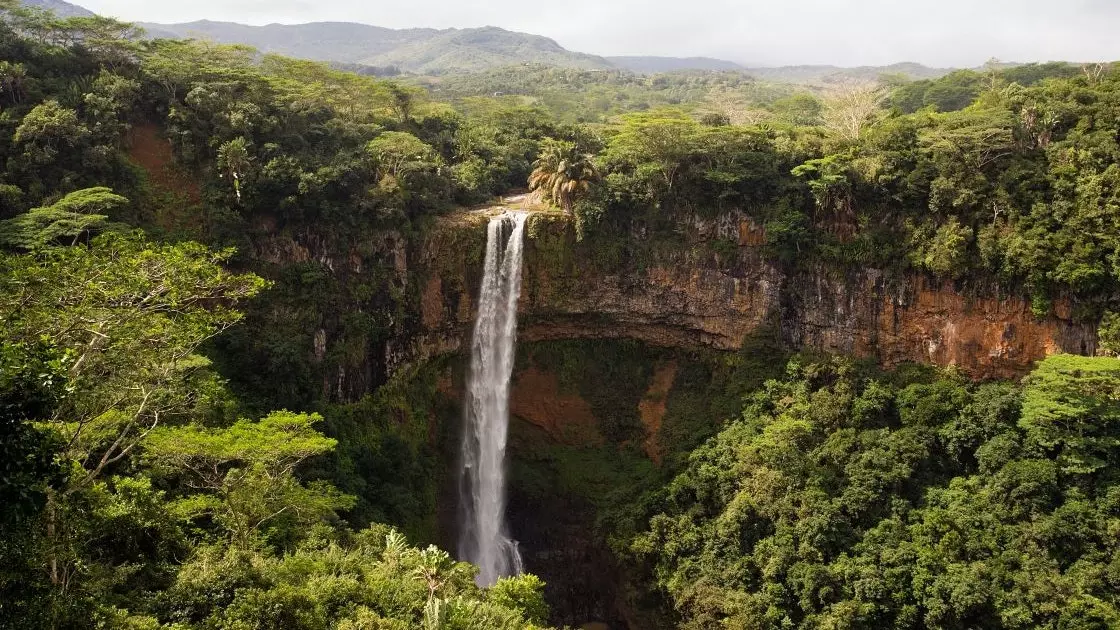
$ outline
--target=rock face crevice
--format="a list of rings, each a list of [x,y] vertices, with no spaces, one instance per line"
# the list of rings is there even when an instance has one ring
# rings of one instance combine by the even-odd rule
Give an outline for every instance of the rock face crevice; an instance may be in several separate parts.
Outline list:
[[[706,235],[698,229],[692,247],[613,266],[593,262],[585,245],[577,244],[564,222],[550,221],[527,242],[518,336],[525,341],[601,338],[631,338],[662,347],[737,350],[750,334],[776,324],[784,341],[791,349],[808,349],[874,359],[887,367],[909,362],[957,367],[976,379],[1019,377],[1029,371],[1035,361],[1057,352],[1093,354],[1097,348],[1095,325],[1073,321],[1068,304],[1058,303],[1051,315],[1036,318],[1023,295],[965,294],[949,283],[940,284],[922,274],[895,278],[875,269],[841,273],[822,267],[789,271],[767,259],[756,227],[745,220],[733,228],[735,248],[714,253],[704,247]],[[421,259],[442,261],[423,270],[421,323],[415,335],[399,346],[388,364],[412,362],[462,349],[470,323],[473,282],[469,264],[444,248],[442,256],[422,255]],[[440,248],[450,229],[463,252],[463,235],[472,228],[459,224],[441,228],[424,246]]]

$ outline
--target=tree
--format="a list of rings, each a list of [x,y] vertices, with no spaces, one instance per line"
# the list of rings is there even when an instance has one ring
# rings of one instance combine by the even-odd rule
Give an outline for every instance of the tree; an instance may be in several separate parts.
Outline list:
[[[649,179],[657,179],[667,192],[672,192],[676,178],[686,159],[699,146],[703,128],[697,122],[680,112],[668,111],[623,116],[616,133],[609,139],[605,156],[608,165],[626,165],[634,170],[634,176],[651,184],[655,184]]]
[[[240,136],[222,144],[219,148],[217,156],[217,163],[223,177],[228,177],[232,184],[237,201],[241,203],[241,182],[251,163],[251,159],[248,149],[248,141]]]
[[[79,148],[89,134],[89,130],[81,123],[75,110],[63,107],[56,101],[51,100],[38,105],[26,114],[17,128],[13,137],[15,144],[23,149],[23,157],[32,164],[43,165],[52,163],[62,150]]]
[[[29,256],[4,256],[0,261],[0,314],[4,335],[13,342],[34,342],[46,336],[74,358],[67,366],[67,376],[74,391],[50,418],[66,443],[65,455],[83,466],[83,472],[72,479],[72,489],[93,481],[107,466],[129,455],[146,434],[165,420],[182,414],[192,404],[186,394],[191,375],[208,363],[194,354],[201,343],[240,320],[236,304],[256,294],[266,283],[258,277],[228,273],[220,266],[233,252],[213,252],[196,243],[154,245],[135,235],[106,235],[93,240],[89,247],[56,248]]]
[[[816,202],[817,208],[831,218],[849,221],[854,218],[854,191],[853,181],[856,177],[852,167],[851,154],[836,154],[808,161],[792,170],[793,175],[806,180]]]
[[[1058,356],[1045,360],[1025,381],[1021,411],[1017,388],[1010,384],[970,385],[943,373],[862,375],[843,359],[810,364],[791,360],[785,379],[770,381],[748,399],[741,418],[691,454],[686,468],[652,503],[660,510],[630,545],[640,558],[652,559],[654,579],[670,596],[684,628],[866,628],[961,630],[968,628],[1114,628],[1120,621],[1120,599],[1110,581],[1085,579],[1110,569],[1120,545],[1111,532],[1115,525],[1116,408],[1119,360]],[[1086,452],[1106,465],[1084,469]]]
[[[885,91],[877,84],[853,84],[839,86],[828,93],[823,105],[822,118],[825,127],[838,134],[844,139],[850,141],[858,140],[860,134],[886,97]]]
[[[158,428],[150,433],[144,443],[145,455],[160,469],[187,477],[186,485],[195,492],[176,503],[179,512],[194,517],[210,514],[227,530],[236,546],[247,550],[263,527],[286,522],[288,529],[313,524],[334,516],[336,510],[353,506],[353,500],[326,483],[301,484],[295,477],[296,468],[308,459],[332,451],[338,442],[318,433],[312,425],[323,420],[319,415],[275,412],[256,422],[241,420],[227,428],[212,429],[194,425]]]
[[[935,230],[928,225],[914,231],[911,244],[911,261],[941,278],[954,279],[961,277],[968,269],[968,249],[973,240],[973,229],[960,224],[956,217],[951,218]]]
[[[1120,359],[1108,357],[1082,357],[1071,355],[1055,355],[1043,360],[1024,381],[1024,397],[1021,424],[1031,438],[1042,446],[1057,451],[1058,461],[1067,472],[1085,474],[1120,464]]]
[[[9,105],[18,105],[24,98],[25,84],[27,77],[27,72],[25,64],[6,61],[0,61],[0,102]]]
[[[776,119],[789,125],[806,126],[813,126],[821,123],[822,104],[820,100],[811,94],[801,92],[775,101],[770,105]]]
[[[575,200],[589,191],[593,183],[598,180],[598,173],[589,154],[580,154],[574,142],[546,139],[543,144],[539,157],[533,164],[534,168],[528,182],[531,190],[536,192],[548,200],[559,205],[564,212],[570,214]]]
[[[549,607],[543,596],[544,582],[536,576],[531,574],[524,574],[517,576],[500,578],[493,586],[488,589],[487,596],[490,601],[511,609],[523,611],[525,618],[531,623],[541,625],[545,624],[550,613]]]
[[[52,205],[33,209],[27,213],[0,223],[0,243],[11,247],[28,250],[36,250],[55,245],[76,245],[83,237],[88,238],[110,227],[109,214],[128,204],[128,199],[113,193],[109,188],[97,187],[73,192]]]
[[[50,491],[65,481],[65,469],[55,456],[61,445],[49,431],[35,424],[51,416],[54,408],[67,392],[65,369],[68,357],[43,342],[35,344],[15,344],[4,342],[0,344],[0,505],[4,506],[0,513],[0,627],[30,627],[46,623],[40,616],[39,603],[46,590],[41,579],[34,579],[41,571],[39,552],[42,535],[38,526]]]
[[[398,181],[406,180],[409,175],[431,168],[435,165],[435,155],[432,147],[410,133],[394,131],[388,131],[382,133],[367,144],[367,152],[375,159],[379,179],[389,176]]]
[[[213,252],[198,244],[152,245],[136,235],[108,235],[93,240],[89,247],[53,248],[29,256],[0,256],[0,330],[11,343],[31,344],[48,337],[70,359],[65,366],[70,392],[44,421],[61,441],[60,455],[72,464],[66,481],[48,494],[47,535],[57,551],[75,542],[76,530],[65,518],[70,501],[91,487],[107,469],[131,455],[149,434],[161,424],[188,416],[194,404],[195,380],[209,363],[194,353],[201,343],[240,320],[237,303],[257,293],[266,283],[256,276],[230,274],[220,266],[233,252]],[[54,552],[49,559],[51,582],[64,594],[78,573],[78,557]]]

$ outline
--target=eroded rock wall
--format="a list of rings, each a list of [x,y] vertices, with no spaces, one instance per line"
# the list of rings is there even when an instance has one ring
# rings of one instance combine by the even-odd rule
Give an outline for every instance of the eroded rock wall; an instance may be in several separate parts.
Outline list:
[[[759,228],[743,217],[732,223],[725,219],[695,228],[683,246],[612,265],[595,261],[589,245],[575,243],[570,227],[558,220],[544,220],[531,233],[527,248],[519,335],[526,341],[590,338],[631,338],[662,347],[739,349],[746,337],[764,327],[776,325],[788,346],[873,358],[888,367],[909,361],[957,367],[975,378],[1013,378],[1027,373],[1036,360],[1058,351],[1092,355],[1097,347],[1095,325],[1072,321],[1069,305],[1060,303],[1048,317],[1035,317],[1023,295],[1000,295],[994,290],[965,294],[950,283],[938,284],[924,276],[891,277],[877,269],[842,273],[825,268],[791,271],[780,267],[765,257]],[[459,350],[469,335],[472,295],[476,284],[469,260],[471,238],[485,238],[477,223],[480,219],[442,226],[428,240],[421,255],[421,325],[416,335],[395,349],[390,366]],[[731,246],[714,250],[705,244],[730,236]]]

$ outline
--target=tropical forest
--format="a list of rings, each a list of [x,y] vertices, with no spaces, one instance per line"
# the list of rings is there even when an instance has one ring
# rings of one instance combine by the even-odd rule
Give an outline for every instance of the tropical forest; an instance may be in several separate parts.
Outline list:
[[[328,22],[300,26],[123,22],[58,0],[0,1],[0,629],[209,630],[887,630],[1104,630],[1120,628],[1120,62],[997,62],[950,70],[918,65],[749,67],[707,58],[606,57],[569,51],[548,38],[499,29],[396,29]]]

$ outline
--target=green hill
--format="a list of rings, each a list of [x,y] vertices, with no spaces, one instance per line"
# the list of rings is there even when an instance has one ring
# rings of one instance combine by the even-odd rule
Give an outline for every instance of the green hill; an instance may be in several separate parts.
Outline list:
[[[403,70],[425,74],[440,74],[449,72],[476,71],[516,63],[540,63],[549,65],[587,69],[607,69],[612,67],[611,63],[602,57],[568,51],[551,39],[542,36],[513,32],[495,26],[469,29],[453,29],[442,31],[430,38],[415,40],[391,51],[365,59],[364,63],[377,66],[398,66]]]
[[[223,43],[250,45],[264,52],[281,54],[310,60],[349,63],[365,63],[371,58],[415,41],[430,38],[441,32],[435,29],[412,29],[398,30],[355,23],[335,22],[322,22],[294,25],[272,24],[264,26],[252,26],[228,22],[203,20],[194,22],[177,24],[140,23],[153,36],[203,39]]]
[[[307,59],[374,66],[395,66],[406,72],[425,74],[472,71],[519,63],[540,63],[565,67],[588,68],[610,68],[611,64],[601,57],[568,51],[549,38],[492,27],[461,29],[391,29],[353,23],[326,22],[291,25],[250,26],[225,22],[200,21],[181,24],[141,24],[151,35],[184,37],[250,45],[262,51]]]

